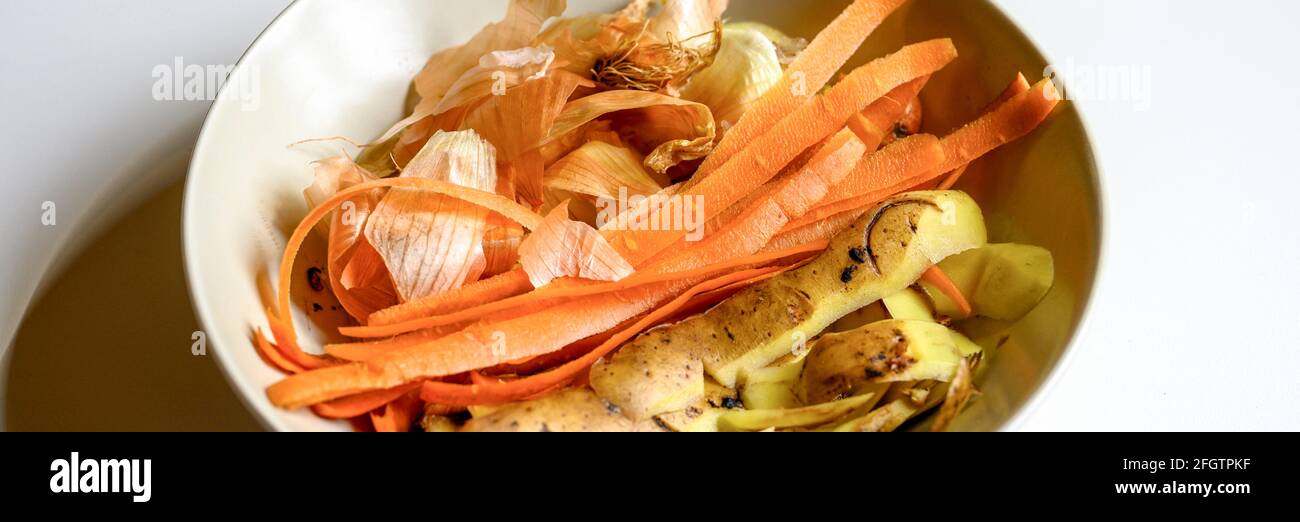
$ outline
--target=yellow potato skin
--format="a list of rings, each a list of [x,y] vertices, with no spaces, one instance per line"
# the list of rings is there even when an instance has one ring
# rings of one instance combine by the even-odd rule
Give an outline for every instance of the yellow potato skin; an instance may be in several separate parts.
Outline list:
[[[591,385],[598,395],[614,404],[633,419],[648,419],[655,415],[684,409],[700,399],[705,372],[724,386],[735,387],[740,371],[764,367],[800,346],[844,316],[914,283],[930,265],[952,255],[984,244],[987,236],[979,208],[967,194],[951,191],[905,193],[882,203],[832,240],[827,251],[807,265],[750,288],[701,315],[635,338],[612,357],[597,363],[591,373]]]
[[[706,432],[710,433],[719,431],[718,421],[721,416],[729,410],[707,406],[697,407],[693,406],[682,411],[665,414],[657,416],[656,420],[675,432]]]
[[[1008,244],[991,244],[956,255],[943,261],[939,265],[968,299],[976,315],[1004,321],[1017,321],[1032,310],[1042,301],[1053,285],[1054,275],[1054,261],[1051,252],[1036,245]],[[932,300],[938,313],[951,317],[960,317],[957,306],[930,283],[922,282],[921,286]]]
[[[728,309],[720,306],[714,320],[729,323],[744,322],[753,324],[753,336],[716,344],[702,349],[706,372],[725,385],[734,385],[737,372],[766,366],[819,333],[844,316],[911,285],[932,265],[950,256],[986,244],[986,232],[982,215],[974,201],[966,193],[951,191],[910,192],[887,200],[833,239],[827,251],[810,264],[737,295]],[[764,305],[779,310],[784,308],[786,315],[798,314],[801,320],[795,327],[785,323],[765,325],[730,311]],[[792,291],[804,298],[769,304],[758,299],[764,296],[789,296]]]
[[[840,332],[852,330],[875,322],[891,318],[889,312],[881,302],[876,302],[866,306],[849,314],[832,324],[828,331],[836,332]]]
[[[870,408],[878,397],[871,394],[857,396],[815,405],[796,408],[765,410],[747,410],[729,411],[721,414],[717,422],[720,431],[760,431],[773,428],[780,429],[813,427],[830,423],[858,411],[864,411]]]
[[[707,328],[699,324],[701,315],[668,328],[661,328],[645,333],[626,345],[611,359],[599,362],[590,371],[591,386],[599,396],[618,406],[629,417],[640,420],[659,414],[684,410],[702,401],[705,388],[703,364],[693,348],[707,341]]]
[[[502,407],[488,415],[472,419],[460,430],[466,432],[618,432],[669,431],[655,422],[634,422],[625,416],[615,407],[598,397],[588,388],[575,388],[551,394],[538,399],[510,404]]]
[[[795,388],[797,394],[805,404],[817,404],[859,394],[872,384],[929,379],[947,381],[955,373],[961,360],[960,352],[947,328],[935,323],[904,320],[886,320],[849,332],[826,335],[819,340],[807,357]]]
[[[909,419],[922,411],[922,407],[903,399],[888,402],[865,416],[847,421],[837,427],[832,431],[841,432],[892,432]]]
[[[767,410],[788,409],[801,407],[801,403],[792,389],[792,382],[769,382],[765,383],[752,383],[742,386],[741,396],[747,408]]]

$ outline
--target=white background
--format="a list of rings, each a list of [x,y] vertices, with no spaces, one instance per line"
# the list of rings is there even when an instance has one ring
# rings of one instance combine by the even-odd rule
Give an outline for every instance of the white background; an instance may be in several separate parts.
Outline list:
[[[1060,379],[1046,393],[1021,428],[1037,430],[1300,430],[1300,245],[1296,231],[1298,178],[1292,163],[1300,135],[1295,52],[1300,46],[1293,24],[1300,16],[1300,3],[1280,0],[1256,0],[1229,5],[1207,0],[997,0],[1055,63],[1082,66],[1133,66],[1150,69],[1150,99],[1076,100],[1091,128],[1103,170],[1107,217],[1103,273],[1087,328]],[[3,1],[0,14],[7,27],[0,39],[0,142],[6,149],[0,222],[6,226],[0,256],[0,346],[7,346],[32,296],[99,228],[181,174],[207,104],[154,102],[150,93],[152,67],[183,55],[188,63],[231,64],[288,0],[154,2],[141,0]],[[58,227],[40,226],[41,204],[57,203]]]

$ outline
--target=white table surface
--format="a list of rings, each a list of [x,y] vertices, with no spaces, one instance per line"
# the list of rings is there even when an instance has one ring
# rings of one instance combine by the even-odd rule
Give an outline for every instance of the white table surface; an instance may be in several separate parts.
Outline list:
[[[1292,194],[1300,183],[1284,159],[1296,149],[1300,75],[1293,63],[1300,41],[1291,25],[1300,13],[1300,4],[1281,0],[1254,0],[1231,6],[1206,0],[997,0],[1057,65],[1149,67],[1151,82],[1149,108],[1139,111],[1132,100],[1078,100],[1096,142],[1107,200],[1104,267],[1088,326],[1063,374],[1020,428],[1030,430],[1300,430],[1300,280],[1295,273],[1300,247],[1294,227],[1300,212]],[[178,57],[197,64],[231,64],[288,0],[253,0],[150,2],[143,0],[56,0],[0,3],[0,16],[11,23],[0,38],[0,138],[9,148],[1,220],[9,226],[0,255],[0,347],[7,346],[32,297],[102,227],[184,173],[185,161],[208,104],[199,102],[158,103],[151,98],[152,68]],[[57,226],[41,226],[41,204],[57,203]]]
[[[1296,225],[1300,210],[1294,197],[1300,182],[1286,158],[1295,151],[1300,110],[1294,87],[1300,80],[1294,55],[1300,40],[1292,23],[1300,12],[1300,3],[1278,0],[1252,0],[1231,5],[1203,0],[1003,0],[999,1],[1056,63],[1150,66],[1152,79],[1151,108],[1141,113],[1125,102],[1079,102],[1096,140],[1108,201],[1104,267],[1089,324],[1067,371],[1022,428],[1033,430],[1300,430],[1300,279],[1295,272],[1300,250]]]

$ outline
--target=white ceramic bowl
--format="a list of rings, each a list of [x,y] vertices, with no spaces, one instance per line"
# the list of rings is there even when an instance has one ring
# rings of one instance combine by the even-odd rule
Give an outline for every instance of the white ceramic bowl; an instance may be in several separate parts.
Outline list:
[[[184,212],[185,257],[192,298],[210,347],[236,392],[267,428],[278,430],[347,430],[347,423],[319,419],[306,410],[286,411],[271,406],[263,390],[283,376],[262,362],[250,343],[253,328],[264,328],[265,287],[259,289],[258,278],[275,273],[287,235],[307,210],[300,192],[312,178],[310,162],[332,154],[356,151],[337,142],[287,147],[306,138],[345,136],[361,141],[371,139],[398,120],[409,81],[434,51],[461,43],[505,12],[506,1],[373,0],[365,1],[300,0],[287,9],[250,48],[227,84],[253,86],[254,98],[227,97],[215,102],[197,145],[189,175]],[[1084,316],[1100,256],[1099,180],[1087,136],[1078,114],[1068,104],[1031,137],[990,155],[972,168],[967,187],[986,210],[993,240],[1026,242],[1046,246],[1056,255],[1058,283],[1045,302],[1015,329],[1013,343],[1000,352],[981,387],[985,395],[953,425],[956,429],[991,430],[1010,427],[1056,370]],[[953,37],[962,57],[932,80],[924,95],[928,132],[942,133],[971,117],[1020,70],[1035,81],[1047,62],[1004,15],[985,0],[913,0],[875,33],[853,63],[878,56],[910,42],[941,36]],[[763,21],[796,35],[811,37],[848,4],[848,0],[733,0],[729,19]],[[319,343],[336,313],[306,314],[299,308],[294,317],[307,348]],[[570,0],[568,14],[613,10],[624,3],[618,0]],[[303,266],[320,265],[321,245],[307,245]],[[311,291],[295,286],[296,304],[303,306]]]

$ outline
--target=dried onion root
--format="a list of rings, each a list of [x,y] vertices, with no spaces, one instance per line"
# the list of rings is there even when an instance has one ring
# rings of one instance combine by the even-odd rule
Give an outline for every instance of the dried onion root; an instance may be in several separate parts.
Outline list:
[[[716,23],[712,31],[696,35],[680,41],[669,34],[668,43],[644,45],[643,38],[648,20],[636,38],[624,39],[611,55],[597,61],[591,72],[593,81],[608,89],[663,92],[680,86],[695,73],[711,65],[721,48],[722,34],[722,23]],[[693,47],[685,44],[708,36],[712,42],[706,47]]]

